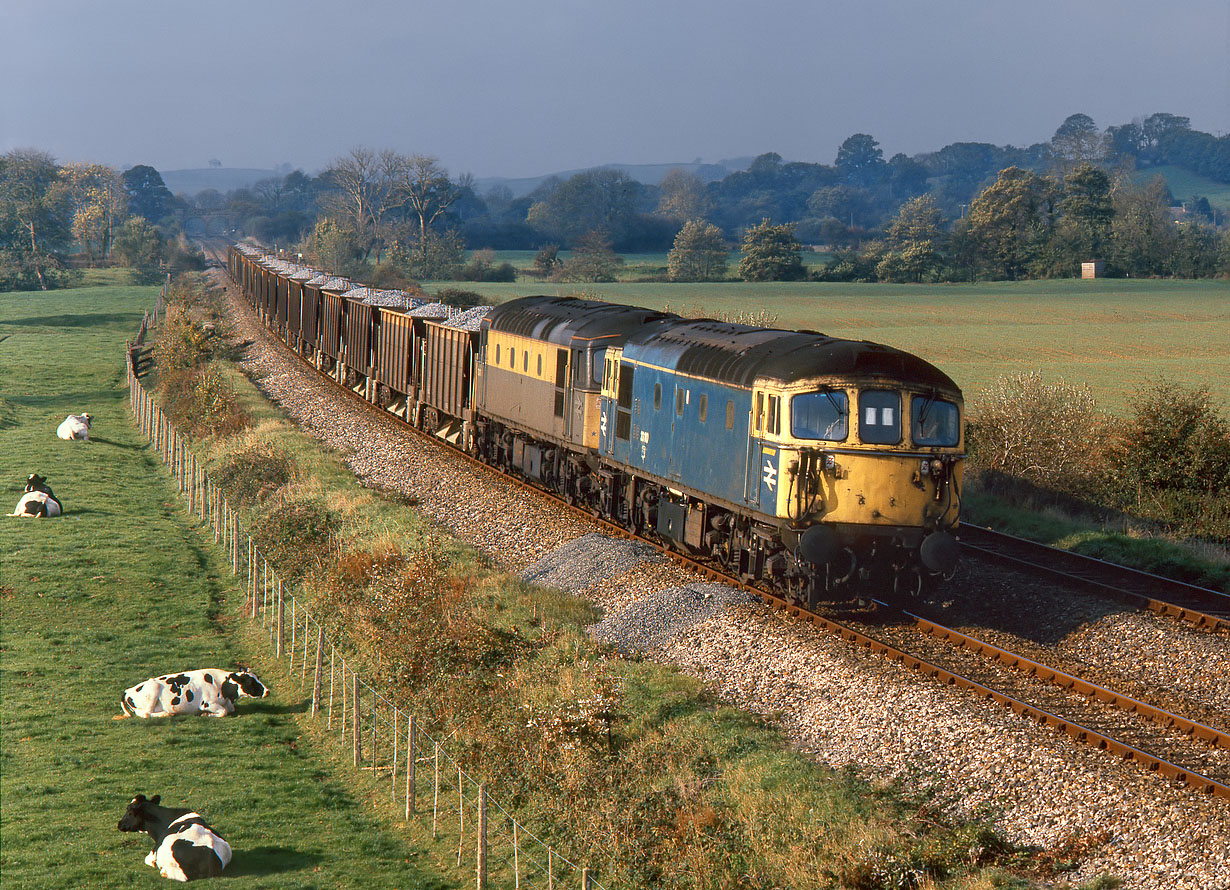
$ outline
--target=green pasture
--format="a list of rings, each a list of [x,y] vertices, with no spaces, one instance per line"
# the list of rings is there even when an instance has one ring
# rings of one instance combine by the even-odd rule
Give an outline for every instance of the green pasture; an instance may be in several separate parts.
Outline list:
[[[1230,410],[1230,283],[1223,281],[1070,280],[942,285],[853,284],[812,282],[684,284],[660,283],[559,284],[536,282],[458,284],[498,301],[534,294],[586,294],[612,301],[702,315],[764,309],[776,315],[780,327],[817,330],[835,336],[881,342],[919,354],[952,376],[976,406],[979,392],[997,377],[1038,370],[1048,378],[1089,385],[1102,407],[1120,414],[1128,409],[1133,389],[1161,377],[1189,387],[1206,386],[1224,410]]]
[[[149,849],[148,836],[119,833],[115,825],[134,794],[161,795],[165,804],[197,808],[236,849],[224,878],[234,888],[401,887],[448,886],[422,865],[401,834],[379,820],[361,791],[297,726],[293,717],[308,706],[302,694],[283,694],[257,648],[245,648],[234,619],[241,595],[211,538],[191,526],[167,474],[135,429],[128,413],[123,361],[124,341],[136,333],[143,310],[153,304],[155,288],[109,287],[0,295],[0,511],[10,512],[30,471],[44,474],[66,507],[66,516],[47,520],[0,518],[0,870],[6,890],[162,886],[165,881],[142,862]],[[164,721],[115,720],[121,690],[149,676],[186,668],[251,664],[274,686],[269,699],[244,702],[235,718]],[[83,411],[95,417],[90,443],[63,442],[54,435],[64,415]]]
[[[1224,214],[1230,213],[1230,184],[1221,183],[1180,167],[1168,165],[1138,170],[1131,177],[1139,184],[1147,183],[1157,176],[1162,176],[1176,201],[1183,202],[1190,200],[1194,196],[1205,196],[1212,206]],[[1225,221],[1219,217],[1219,222]]]
[[[668,252],[649,252],[647,253],[620,253],[624,263],[617,275],[621,281],[633,281],[637,279],[655,276],[665,276],[668,264]],[[532,269],[537,251],[530,250],[500,250],[492,251],[494,264],[507,262],[520,271]],[[818,266],[828,262],[833,255],[827,252],[804,250],[800,253],[802,262],[805,267]],[[742,251],[735,250],[730,253],[730,267],[732,271],[737,267],[742,257]],[[567,260],[573,253],[569,250],[561,250],[558,255],[561,260]]]

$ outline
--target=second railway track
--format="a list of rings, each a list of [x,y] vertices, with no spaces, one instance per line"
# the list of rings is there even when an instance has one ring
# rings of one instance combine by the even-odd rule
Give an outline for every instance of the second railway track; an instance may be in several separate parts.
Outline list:
[[[1205,792],[1230,799],[1230,756],[1216,748],[1230,747],[1230,733],[1046,665],[917,616],[893,626],[882,620],[843,622],[799,609],[765,591],[753,588],[711,566],[659,547],[655,542],[639,538],[667,555],[714,580],[754,591],[768,603],[838,634],[844,639],[888,657],[947,684],[957,686],[1012,709],[1016,713],[1066,733],[1070,737]],[[453,456],[514,483],[523,485],[556,502],[557,506],[618,535],[630,536],[626,531],[601,520],[528,483],[521,483],[407,425],[406,429]],[[319,377],[385,423],[390,415],[316,371]],[[270,338],[288,356],[298,357],[275,338]]]

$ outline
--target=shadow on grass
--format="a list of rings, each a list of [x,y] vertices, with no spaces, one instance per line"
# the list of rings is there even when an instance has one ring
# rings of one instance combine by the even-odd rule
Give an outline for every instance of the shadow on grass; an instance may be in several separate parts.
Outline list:
[[[309,713],[311,701],[310,696],[300,701],[283,704],[274,704],[270,702],[251,702],[245,701],[240,707],[245,711],[253,715],[260,714],[273,715]]]
[[[267,876],[277,874],[284,874],[314,868],[323,858],[320,854],[307,852],[287,847],[263,846],[234,851],[232,860],[222,874],[222,879],[249,876]]]
[[[40,316],[5,320],[4,324],[16,326],[47,327],[90,327],[113,323],[135,324],[139,322],[142,314],[133,312],[127,313],[68,314],[55,316]]]
[[[126,450],[138,450],[148,447],[148,443],[121,443],[98,436],[92,434],[89,441],[99,443]]]

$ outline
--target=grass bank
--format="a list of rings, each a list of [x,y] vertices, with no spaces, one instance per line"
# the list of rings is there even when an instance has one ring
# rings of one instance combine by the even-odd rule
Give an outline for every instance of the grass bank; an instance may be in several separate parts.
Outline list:
[[[144,862],[149,838],[118,833],[116,823],[134,794],[161,794],[165,804],[196,807],[235,848],[235,858],[225,874],[230,887],[453,887],[422,861],[421,853],[392,825],[381,822],[338,765],[295,722],[305,702],[271,677],[271,698],[244,704],[236,718],[114,722],[121,690],[149,676],[186,668],[250,664],[264,676],[260,652],[236,632],[235,611],[240,594],[211,540],[191,527],[165,473],[131,425],[124,382],[123,343],[133,336],[156,288],[107,287],[2,296],[0,306],[0,487],[8,513],[30,471],[45,474],[68,512],[53,520],[0,519],[0,868],[5,888],[125,887],[163,882]],[[88,411],[94,416],[92,442],[58,441],[54,429],[66,414]]]

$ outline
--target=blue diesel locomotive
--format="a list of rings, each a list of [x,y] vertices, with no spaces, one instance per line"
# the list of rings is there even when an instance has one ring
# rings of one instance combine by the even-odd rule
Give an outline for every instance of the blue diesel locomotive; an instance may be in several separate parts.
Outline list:
[[[717,561],[728,570],[810,608],[822,600],[881,594],[916,595],[955,569],[964,448],[962,392],[947,375],[919,357],[881,344],[832,338],[810,331],[773,330],[567,297],[528,297],[462,315],[427,301],[319,276],[240,244],[230,253],[230,272],[263,322],[300,355],[370,402],[495,466],[533,481],[591,512],[681,551]]]

